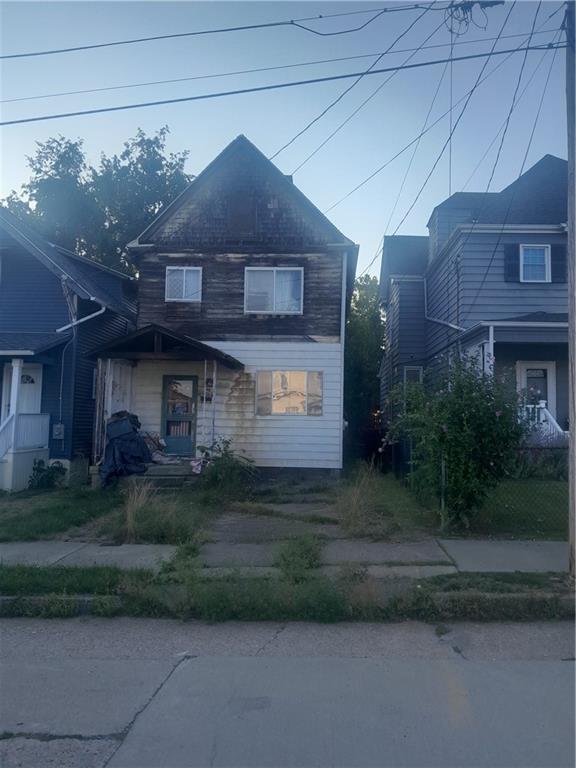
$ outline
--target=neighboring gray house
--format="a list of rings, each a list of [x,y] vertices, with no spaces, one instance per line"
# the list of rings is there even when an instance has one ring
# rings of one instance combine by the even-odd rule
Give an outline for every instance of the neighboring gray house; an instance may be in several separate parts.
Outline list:
[[[526,393],[528,413],[541,425],[541,432],[563,436],[568,427],[568,350],[566,242],[567,200],[567,162],[548,154],[500,193],[456,193],[434,208],[428,224],[429,235],[385,237],[381,273],[381,297],[386,316],[386,344],[380,373],[383,409],[390,389],[400,383],[421,380],[424,370],[436,366],[453,351],[475,356],[484,371],[498,375],[507,370],[515,376],[517,389]]]

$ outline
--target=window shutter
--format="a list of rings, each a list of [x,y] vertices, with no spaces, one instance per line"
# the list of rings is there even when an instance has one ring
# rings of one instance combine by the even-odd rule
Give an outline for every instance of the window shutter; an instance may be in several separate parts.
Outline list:
[[[508,244],[504,246],[504,280],[510,282],[520,282],[520,261],[519,254],[520,250],[518,244]]]
[[[567,283],[567,263],[566,246],[562,245],[551,245],[551,281],[554,283]]]

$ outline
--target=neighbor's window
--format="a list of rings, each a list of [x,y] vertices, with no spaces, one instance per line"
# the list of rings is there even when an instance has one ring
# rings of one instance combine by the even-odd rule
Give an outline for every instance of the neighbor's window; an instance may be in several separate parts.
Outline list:
[[[549,245],[520,245],[520,278],[521,282],[551,282],[551,250]]]
[[[421,384],[423,379],[423,366],[404,366],[404,385],[417,384]]]
[[[321,416],[323,403],[323,372],[311,371],[260,371],[257,375],[256,412],[259,416],[280,415],[298,415]]]
[[[165,300],[177,302],[200,302],[202,289],[202,268],[198,267],[166,267]]]
[[[245,313],[302,314],[303,289],[303,268],[269,268],[247,267],[245,271]]]

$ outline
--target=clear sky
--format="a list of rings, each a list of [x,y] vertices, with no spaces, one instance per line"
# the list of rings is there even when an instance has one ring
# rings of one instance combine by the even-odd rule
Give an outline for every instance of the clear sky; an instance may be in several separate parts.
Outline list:
[[[365,70],[422,11],[405,11],[382,15],[363,30],[335,36],[318,36],[291,26],[162,41],[51,56],[4,61],[0,72],[2,100],[82,89],[97,88],[374,53],[374,58],[88,94],[1,103],[3,120],[183,96]],[[233,138],[243,132],[269,157],[350,85],[349,80],[247,95],[91,116],[82,116],[0,128],[1,171],[0,197],[19,187],[29,177],[25,157],[34,153],[36,143],[58,134],[83,140],[89,160],[96,163],[100,152],[115,153],[139,127],[150,133],[167,124],[170,128],[168,150],[190,150],[187,171],[196,174]],[[28,2],[21,0],[0,5],[1,43],[4,54],[203,29],[257,23],[388,6],[400,7],[401,3],[327,2],[112,2]],[[421,131],[444,65],[399,72],[294,178],[296,184],[322,210],[326,210]],[[478,88],[454,134],[452,150],[452,192],[461,191],[507,115],[524,54],[517,53]],[[360,244],[359,271],[372,260],[390,217],[412,153],[408,150],[365,186],[327,214],[346,235]],[[497,190],[518,176],[553,53],[531,52],[528,56],[521,91],[542,59],[546,57],[515,109],[491,189]],[[528,159],[527,168],[547,153],[566,157],[564,81],[564,51],[558,51]],[[273,161],[288,174],[389,76],[382,74],[366,77],[316,124]],[[393,232],[409,208],[448,136],[448,117],[422,139],[388,230]],[[397,232],[401,234],[424,234],[431,208],[449,195],[448,156],[446,152],[416,205]],[[454,48],[456,56],[488,50],[511,5],[474,11],[474,21]],[[482,65],[482,59],[453,64],[453,101],[457,100],[471,88]],[[429,11],[397,45],[397,49],[419,47],[442,20],[442,13]],[[504,34],[529,33],[538,4],[529,0],[517,0]],[[316,29],[331,32],[356,27],[371,17],[358,15],[308,23]],[[498,147],[498,140],[465,189],[484,192]],[[563,11],[546,20],[562,3],[544,1],[541,6],[535,28],[559,29]],[[449,76],[446,71],[429,121],[448,109],[450,101]],[[412,63],[449,56],[449,47],[416,52]],[[411,54],[385,55],[378,66],[395,66]],[[450,43],[450,33],[444,25],[427,43]],[[524,38],[500,40],[498,49],[517,47]],[[554,32],[535,37],[539,43],[553,39]],[[488,64],[489,73],[503,57],[497,57]]]

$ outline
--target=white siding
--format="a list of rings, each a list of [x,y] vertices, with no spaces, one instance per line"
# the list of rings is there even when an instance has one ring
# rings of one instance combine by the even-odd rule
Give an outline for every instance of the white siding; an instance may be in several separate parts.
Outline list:
[[[338,344],[303,342],[206,342],[244,362],[244,371],[232,371],[219,364],[217,368],[215,400],[204,407],[199,397],[198,412],[197,445],[210,445],[213,437],[221,435],[232,438],[234,450],[244,450],[259,466],[317,468],[340,468],[342,464],[342,346]],[[259,370],[291,370],[323,371],[323,416],[255,416],[255,372]],[[131,409],[139,416],[144,430],[159,432],[161,424],[162,381],[164,375],[198,375],[199,395],[203,392],[204,364],[182,361],[140,361],[134,371]],[[207,376],[212,378],[212,362],[207,363]]]

